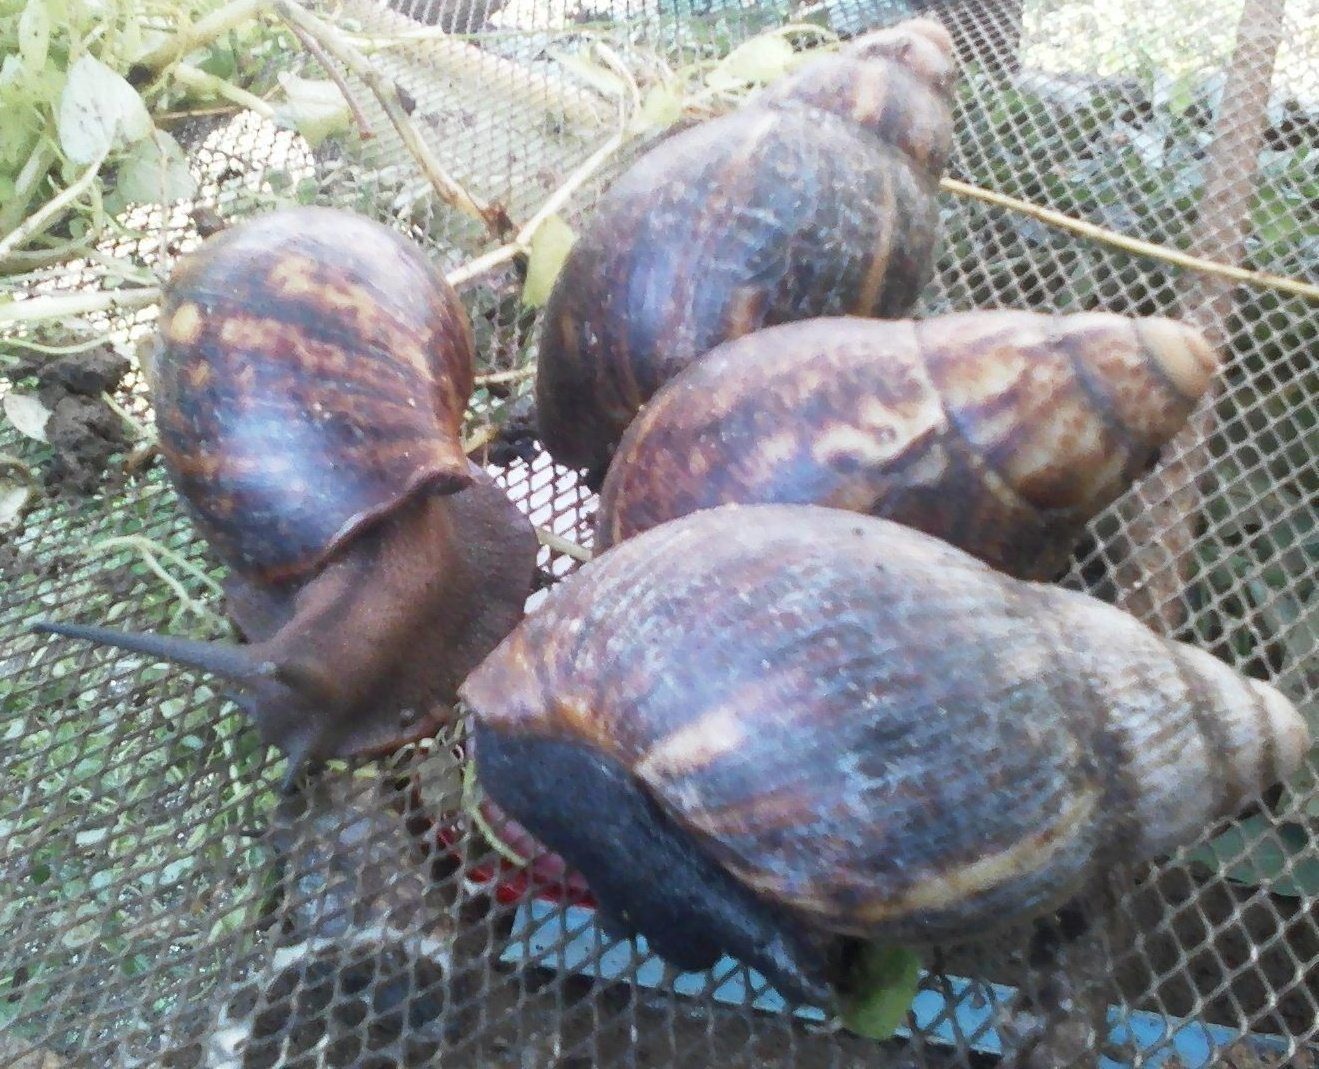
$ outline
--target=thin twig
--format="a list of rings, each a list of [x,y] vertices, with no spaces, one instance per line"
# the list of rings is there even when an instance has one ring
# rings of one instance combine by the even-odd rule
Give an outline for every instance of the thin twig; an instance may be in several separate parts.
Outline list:
[[[593,554],[583,547],[543,527],[537,526],[536,533],[540,544],[554,551],[582,562],[588,562],[593,559]]]
[[[953,179],[944,178],[939,185],[948,192],[1019,212],[1046,223],[1128,252],[1207,274],[1285,292],[1319,301],[1319,286],[1300,280],[1234,266],[1178,251],[1162,245],[1133,238],[1017,198],[991,191]]]
[[[108,153],[108,147],[99,152],[81,176],[26,219],[0,241],[0,259],[4,259],[16,248],[41,231],[92,186]]]
[[[135,441],[149,437],[150,433],[145,426],[107,392],[102,392],[101,399],[125,424],[132,431]]]
[[[612,157],[629,138],[625,127],[618,131],[569,176],[520,230],[514,243],[528,249],[538,227],[548,218],[557,212],[583,184],[596,174],[608,159]]]
[[[445,202],[483,223],[496,238],[501,238],[513,228],[501,208],[481,203],[448,174],[413,124],[399,97],[397,85],[386,81],[366,57],[346,41],[339,32],[291,0],[275,0],[275,11],[291,27],[301,28],[362,81],[373,94],[437,193]]]
[[[488,445],[496,439],[500,432],[500,426],[493,424],[489,424],[480,428],[462,442],[463,453],[469,456]]]
[[[39,322],[97,312],[120,312],[143,307],[155,303],[161,296],[160,287],[141,287],[137,288],[87,293],[75,293],[35,297],[0,305],[0,325],[27,322]]]
[[[166,125],[198,119],[222,116],[230,116],[236,114],[240,109],[232,104],[219,105],[178,110],[161,113],[154,118],[157,126]]]
[[[525,247],[516,243],[511,243],[499,247],[446,274],[446,280],[457,290],[513,260],[526,255]]]
[[[362,140],[372,140],[375,134],[360,104],[336,64],[321,46],[319,42],[300,26],[290,22],[290,29],[316,61],[327,76],[339,89],[349,108]]]
[[[521,381],[534,376],[536,372],[535,364],[524,367],[506,371],[483,374],[475,377],[474,384],[479,387],[483,386]]]

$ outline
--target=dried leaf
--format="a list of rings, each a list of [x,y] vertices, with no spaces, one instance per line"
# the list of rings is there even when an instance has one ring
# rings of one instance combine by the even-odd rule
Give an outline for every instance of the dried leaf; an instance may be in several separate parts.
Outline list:
[[[191,173],[183,150],[172,136],[162,131],[158,131],[134,147],[119,167],[117,189],[126,202],[147,203],[170,203],[189,198],[196,193],[196,183]]]
[[[112,148],[131,144],[146,137],[152,130],[151,120],[140,95],[124,78],[91,55],[83,55],[71,67],[60,99],[57,123],[60,146],[71,162],[86,164]]]
[[[622,78],[606,66],[576,53],[560,52],[552,52],[553,58],[575,76],[592,88],[604,95],[615,98],[628,94],[629,88]]]
[[[538,226],[532,239],[522,299],[526,306],[534,308],[541,307],[547,300],[564,262],[575,241],[575,234],[571,227],[557,215],[551,215]]]
[[[278,77],[286,96],[286,102],[275,108],[275,119],[278,124],[295,130],[305,138],[312,147],[316,147],[327,138],[348,128],[351,121],[351,110],[338,86],[330,80],[310,80],[282,71]]]
[[[43,442],[47,441],[45,427],[50,417],[50,412],[36,396],[9,392],[3,399],[3,411],[14,427],[27,437]]]
[[[752,38],[735,49],[706,76],[706,84],[711,88],[719,90],[731,90],[750,84],[765,84],[785,74],[795,62],[796,56],[792,47],[781,35],[765,35]]]
[[[0,531],[13,526],[20,520],[34,496],[36,481],[34,474],[26,464],[17,458],[6,454],[0,454]]]

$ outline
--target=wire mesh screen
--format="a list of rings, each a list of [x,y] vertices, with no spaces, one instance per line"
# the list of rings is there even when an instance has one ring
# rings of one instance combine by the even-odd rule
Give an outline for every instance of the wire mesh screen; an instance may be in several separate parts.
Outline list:
[[[55,617],[209,637],[226,635],[217,566],[150,453],[150,401],[136,366],[155,319],[154,284],[214,226],[294,201],[346,206],[397,226],[454,275],[476,328],[481,379],[467,418],[473,453],[542,530],[538,599],[590,549],[596,497],[536,443],[529,413],[538,321],[522,300],[526,265],[497,251],[543,211],[577,224],[613,176],[664,132],[635,121],[665,85],[689,123],[734,104],[708,76],[745,40],[772,34],[804,50],[912,15],[910,0],[732,1],[346,0],[318,15],[400,94],[413,130],[451,178],[503,221],[493,229],[445,202],[362,73],[285,35],[257,58],[284,78],[342,78],[359,111],[339,136],[309,140],[267,109],[225,104],[174,121],[197,190],[185,202],[131,207],[90,255],[3,280],[15,303],[91,294],[55,332],[12,316],[3,329],[7,397],[37,398],[49,418],[39,439],[22,433],[24,402],[9,403],[0,430],[0,635],[0,1066],[272,1067],[790,1065],[1311,1065],[1319,1023],[1319,763],[1192,847],[1155,866],[1115,873],[1054,916],[974,945],[935,948],[900,1037],[877,1045],[810,1013],[792,1014],[740,966],[692,978],[603,933],[551,872],[515,861],[519,833],[482,802],[465,755],[463,723],[381,761],[331,764],[295,795],[280,794],[281,765],[212,680],[141,657],[26,633],[32,620]],[[1148,476],[1096,521],[1066,580],[1284,690],[1316,727],[1319,710],[1317,304],[1288,281],[1319,282],[1319,9],[1304,0],[1170,0],[1166,3],[970,0],[930,7],[955,32],[961,69],[938,269],[917,314],[989,307],[1193,316],[1227,358],[1218,388]]]

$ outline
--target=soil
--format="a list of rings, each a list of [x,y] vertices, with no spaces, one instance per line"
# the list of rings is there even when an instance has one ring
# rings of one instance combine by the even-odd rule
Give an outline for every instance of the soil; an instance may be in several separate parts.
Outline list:
[[[51,414],[45,430],[53,455],[41,472],[45,486],[59,496],[87,496],[104,487],[110,459],[123,451],[130,438],[121,418],[102,400],[102,393],[113,393],[131,368],[130,362],[106,345],[55,359],[31,362],[15,370],[14,378],[36,377],[39,398]]]

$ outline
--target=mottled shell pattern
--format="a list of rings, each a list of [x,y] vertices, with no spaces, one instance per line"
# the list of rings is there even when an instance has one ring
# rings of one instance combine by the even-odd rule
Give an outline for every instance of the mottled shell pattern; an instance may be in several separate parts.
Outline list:
[[[936,535],[1019,578],[1050,579],[1059,575],[1088,521],[1152,466],[1161,448],[1182,427],[1218,368],[1217,354],[1197,330],[1166,318],[1133,319],[1106,313],[1055,316],[1015,311],[978,311],[915,322],[828,318],[768,328],[717,347],[662,388],[632,424],[619,447],[602,490],[596,546],[605,547],[680,515],[726,503],[794,503],[827,505],[885,517]]]
[[[572,739],[625,769],[694,843],[746,886],[818,929],[901,942],[964,938],[1050,908],[1098,866],[1155,858],[1186,842],[1297,768],[1309,745],[1305,723],[1281,692],[1239,675],[1199,649],[1161,638],[1128,615],[1076,592],[1011,579],[941,541],[891,522],[830,508],[726,505],[657,527],[609,551],[555,590],[469,678],[462,692],[486,732],[546,740]],[[577,865],[574,842],[548,842]]]
[[[425,489],[450,494],[472,483],[458,434],[474,374],[474,340],[465,310],[450,285],[414,244],[384,226],[352,213],[323,208],[300,208],[270,213],[217,234],[181,262],[166,288],[151,378],[162,452],[167,468],[204,534],[221,559],[243,575],[274,581],[307,575],[359,530]]]
[[[901,316],[932,274],[938,227],[935,193],[951,147],[952,46],[946,30],[933,21],[915,20],[861,39],[836,54],[818,59],[733,113],[670,136],[635,163],[609,190],[574,244],[547,304],[538,368],[537,403],[540,435],[557,462],[602,472],[623,431],[641,406],[669,378],[720,342],[771,324],[824,315]]]

